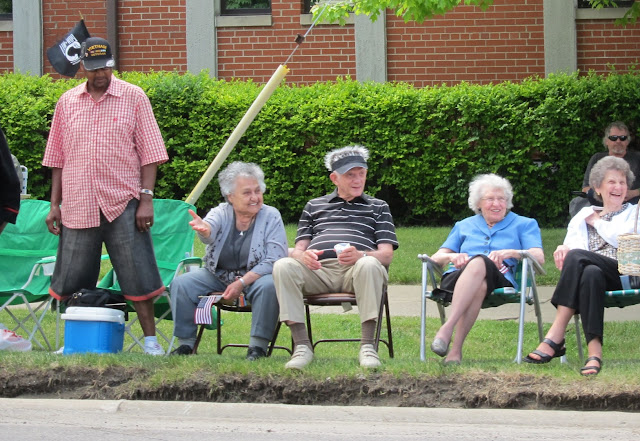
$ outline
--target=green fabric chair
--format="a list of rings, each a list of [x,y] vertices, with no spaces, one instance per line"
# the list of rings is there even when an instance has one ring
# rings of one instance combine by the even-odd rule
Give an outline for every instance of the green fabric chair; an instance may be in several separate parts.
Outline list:
[[[543,341],[543,334],[542,319],[537,288],[535,280],[535,274],[546,274],[545,270],[539,264],[527,251],[523,251],[521,260],[516,273],[516,278],[524,289],[517,290],[513,288],[498,288],[484,300],[482,308],[496,307],[508,303],[520,303],[520,309],[516,361],[519,365],[522,360],[523,342],[524,336],[525,304],[534,305],[537,320],[539,341]],[[417,257],[422,261],[422,285],[421,320],[420,357],[422,361],[426,361],[426,308],[427,300],[437,301],[441,323],[446,322],[445,307],[449,305],[441,299],[432,296],[433,290],[437,288],[439,278],[443,272],[442,268],[426,254],[421,254]]]
[[[640,303],[640,289],[624,289],[622,290],[605,291],[605,297],[604,308],[610,308],[615,307],[622,308],[629,306],[635,305]],[[581,365],[584,363],[584,351],[582,341],[582,328],[579,314],[575,314],[574,319],[578,353]],[[567,358],[566,355],[561,358],[562,363],[567,362]]]
[[[172,320],[171,301],[169,291],[172,280],[179,274],[187,270],[191,266],[201,266],[201,259],[193,256],[193,248],[195,233],[189,224],[192,218],[188,212],[189,209],[196,210],[194,206],[183,201],[164,199],[154,199],[154,224],[151,231],[156,259],[162,280],[167,290],[160,296],[156,297],[154,305],[154,315],[156,319],[156,326],[163,320]],[[107,289],[113,292],[122,294],[115,272],[111,269],[98,283],[98,287]],[[133,332],[132,327],[137,321],[137,317],[126,324],[125,332],[135,341],[125,350],[130,350],[137,346],[144,347],[143,337],[139,334]],[[172,338],[164,333],[157,329],[157,335],[166,341],[171,350]],[[129,311],[135,311],[132,304],[128,302]]]
[[[16,224],[8,224],[0,236],[0,313],[7,313],[14,324],[10,327],[9,323],[4,324],[14,331],[26,333],[28,339],[42,348],[52,349],[42,327],[42,321],[53,299],[48,292],[58,246],[58,236],[52,234],[48,231],[45,221],[51,204],[47,201],[26,199],[21,201],[20,209]],[[20,320],[11,309],[18,304],[27,309],[27,316]],[[42,344],[36,336],[42,337]]]

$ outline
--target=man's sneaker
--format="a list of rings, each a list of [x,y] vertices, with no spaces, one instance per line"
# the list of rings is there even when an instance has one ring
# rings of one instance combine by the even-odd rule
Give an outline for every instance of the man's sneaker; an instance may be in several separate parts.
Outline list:
[[[286,363],[285,368],[288,369],[295,369],[300,370],[307,366],[311,362],[313,358],[313,351],[309,346],[305,345],[297,345],[293,354],[289,362]]]
[[[146,344],[145,342],[144,350],[145,354],[147,354],[155,356],[160,356],[165,355],[165,352],[162,347],[159,343],[155,342],[156,343]]]
[[[192,347],[185,344],[181,345],[170,353],[170,355],[192,355],[193,351]]]
[[[366,368],[377,368],[381,366],[381,363],[378,355],[372,344],[366,344],[361,346],[359,356],[359,362],[361,367]]]
[[[265,350],[260,347],[254,346],[249,346],[247,353],[246,359],[249,361],[255,361],[261,358],[267,357],[267,354]]]
[[[30,351],[32,347],[31,342],[18,335],[14,332],[5,328],[5,329],[0,330],[0,349],[10,351]]]

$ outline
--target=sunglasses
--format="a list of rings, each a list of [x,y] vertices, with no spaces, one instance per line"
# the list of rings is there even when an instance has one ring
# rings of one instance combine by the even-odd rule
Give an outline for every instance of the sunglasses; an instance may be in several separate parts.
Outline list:
[[[628,137],[627,135],[610,135],[609,134],[608,139],[612,141],[617,141],[618,139],[621,141],[626,141]]]

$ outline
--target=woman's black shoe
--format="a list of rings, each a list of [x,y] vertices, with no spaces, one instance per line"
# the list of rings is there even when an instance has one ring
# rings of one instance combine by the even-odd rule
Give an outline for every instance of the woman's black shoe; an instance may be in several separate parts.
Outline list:
[[[267,357],[267,354],[265,350],[259,347],[254,346],[250,346],[248,349],[246,359],[249,361],[254,361],[264,357]]]
[[[181,345],[170,353],[170,355],[191,355],[193,352],[193,348],[187,345]]]
[[[539,350],[535,350],[524,358],[523,360],[528,363],[537,364],[542,364],[550,362],[554,358],[562,356],[566,354],[565,340],[563,339],[560,343],[556,343],[548,338],[546,338],[542,341],[549,346],[555,352],[551,355],[547,354]],[[541,358],[538,359],[530,357],[531,353],[537,355]]]

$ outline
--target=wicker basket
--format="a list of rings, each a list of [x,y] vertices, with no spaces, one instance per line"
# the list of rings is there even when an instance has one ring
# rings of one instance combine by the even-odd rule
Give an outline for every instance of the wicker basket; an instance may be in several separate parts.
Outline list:
[[[640,234],[637,234],[637,229],[638,215],[640,208],[640,204],[638,204],[636,208],[634,227],[634,232],[620,235],[618,237],[618,248],[617,252],[618,264],[618,270],[621,275],[640,276]]]

